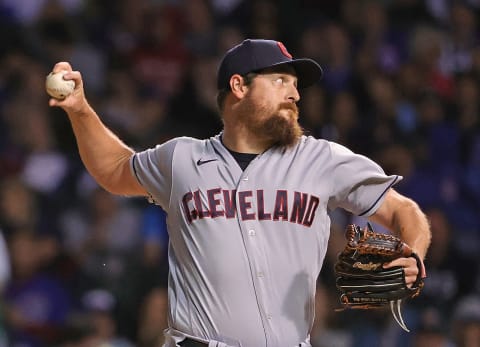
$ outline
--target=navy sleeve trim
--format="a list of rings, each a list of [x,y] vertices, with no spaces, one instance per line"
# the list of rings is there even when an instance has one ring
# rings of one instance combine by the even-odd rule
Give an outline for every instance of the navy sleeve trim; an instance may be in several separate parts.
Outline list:
[[[383,196],[384,196],[388,189],[389,189],[397,182],[399,177],[397,176],[396,175],[395,179],[382,193],[368,209],[360,214],[359,215],[359,216],[363,216],[372,210],[374,207]]]
[[[142,187],[144,187],[138,176],[135,164],[137,153],[135,153],[132,158],[132,166],[133,172],[137,180]],[[151,193],[147,191],[148,195],[149,196],[146,196],[147,201],[150,203],[160,206],[160,205],[153,197]]]
[[[132,158],[132,166],[133,172],[138,182],[141,184],[141,183],[138,176],[135,164],[136,159],[136,155],[138,154],[135,153]]]

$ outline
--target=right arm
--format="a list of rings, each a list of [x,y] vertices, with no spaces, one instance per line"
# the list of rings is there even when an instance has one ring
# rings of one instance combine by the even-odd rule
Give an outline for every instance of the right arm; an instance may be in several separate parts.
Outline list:
[[[49,105],[60,107],[68,114],[77,143],[80,156],[89,173],[94,177],[98,184],[111,193],[121,195],[149,195],[132,174],[130,168],[130,158],[135,152],[124,143],[110,130],[105,126],[91,106],[87,102],[84,92],[82,78],[80,72],[73,71],[69,63],[61,62],[55,65],[53,71],[67,70],[69,72],[63,78],[75,80],[75,87],[74,92],[63,100],[50,99]]]

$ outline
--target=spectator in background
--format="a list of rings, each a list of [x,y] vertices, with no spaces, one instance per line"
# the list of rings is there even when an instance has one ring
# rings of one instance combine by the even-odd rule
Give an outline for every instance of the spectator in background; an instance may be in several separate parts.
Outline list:
[[[142,92],[160,98],[169,98],[179,93],[190,59],[190,54],[181,35],[183,34],[183,20],[182,13],[174,6],[153,2],[142,11],[142,25],[136,45],[131,51],[128,62],[132,68],[133,74]]]
[[[360,125],[359,124],[361,116],[358,109],[356,101],[352,94],[348,92],[338,92],[335,96],[331,104],[330,117],[331,140],[347,146],[353,150],[365,153],[363,145],[365,144],[364,140],[359,132]]]
[[[217,50],[216,49],[218,37],[218,33],[212,11],[212,7],[209,1],[205,0],[187,0],[183,2],[183,11],[185,14],[185,27],[186,31],[184,35],[186,48],[187,48],[194,58],[214,56]]]
[[[324,38],[323,33],[324,27],[321,21],[317,22],[314,21],[305,26],[304,30],[302,34],[299,38],[298,46],[299,56],[307,56],[319,62],[326,62],[327,58],[326,42],[322,39]]]
[[[61,6],[58,1],[52,1],[44,10],[36,22],[34,39],[39,54],[46,61],[60,57],[65,60],[69,60],[77,66],[86,69],[90,75],[87,80],[90,85],[88,88],[90,92],[98,97],[102,96],[105,90],[106,78],[106,68],[107,52],[96,45],[95,41],[90,39],[90,32],[86,30],[79,30],[78,26],[80,21],[78,18],[73,18],[66,13],[66,9]]]
[[[479,99],[480,93],[478,79],[473,73],[459,74],[456,79],[457,86],[455,100],[452,111],[455,116],[454,120],[459,131],[459,162],[463,171],[461,183],[462,187],[462,193],[467,201],[476,209],[480,208],[480,180],[478,180],[480,173],[480,137],[479,133],[480,127],[480,117],[478,117],[480,110],[480,103]]]
[[[81,12],[83,4],[81,0],[24,0],[19,1],[11,0],[2,0],[4,6],[9,10],[11,14],[18,22],[25,26],[34,26],[42,15],[42,13],[52,7],[61,7],[66,14],[72,16]]]
[[[71,310],[71,299],[69,294],[58,280],[47,273],[44,269],[53,258],[51,239],[36,235],[33,230],[26,228],[21,228],[12,233],[8,241],[12,264],[12,279],[8,283],[4,293],[5,313],[5,318],[10,334],[9,338],[12,346],[19,345],[29,347],[46,347],[51,346],[59,341],[63,334],[66,321]]]
[[[452,1],[449,9],[448,20],[445,27],[448,31],[443,32],[444,39],[441,45],[441,50],[439,60],[439,67],[442,72],[447,75],[453,75],[468,72],[472,66],[472,56],[474,48],[478,46],[479,40],[479,34],[477,26],[477,17],[472,7],[464,1]]]
[[[84,284],[83,290],[87,290],[91,286],[100,286],[110,290],[115,294],[126,285],[123,279],[130,257],[135,254],[137,249],[141,244],[141,236],[139,232],[140,222],[140,215],[138,210],[132,205],[132,201],[127,201],[119,197],[115,197],[96,186],[91,192],[85,205],[86,209],[77,211],[78,216],[66,221],[64,225],[64,232],[68,232],[68,228],[72,228],[77,232],[64,235],[74,237],[76,241],[70,241],[65,236],[64,240],[77,247],[71,250],[80,268],[81,273],[88,279]],[[75,223],[82,223],[82,225],[75,225]]]
[[[459,347],[454,345],[452,341],[449,337],[449,330],[442,315],[441,315],[433,309],[425,310],[420,325],[411,337],[412,347]]]
[[[334,95],[338,92],[348,90],[352,77],[352,66],[351,62],[352,50],[352,46],[350,38],[343,27],[335,23],[327,23],[322,30],[322,35],[324,43],[323,47],[324,51],[324,62],[322,66],[325,66],[325,70],[322,84],[326,90],[330,95]]]
[[[168,268],[167,262],[168,242],[169,237],[166,222],[166,212],[158,206],[149,205],[143,209],[141,232],[143,240],[143,262],[145,267],[157,269],[156,271],[164,271]],[[168,272],[164,272],[164,273],[163,279]]]
[[[144,286],[144,282],[138,282],[127,279],[131,272],[138,274],[138,258],[143,257],[143,252],[138,251],[142,245],[142,236],[140,232],[141,218],[141,212],[133,200],[127,201],[119,197],[115,197],[94,185],[87,190],[87,185],[83,188],[85,196],[84,204],[72,207],[64,212],[61,225],[63,247],[68,250],[71,266],[68,270],[75,272],[66,274],[70,291],[79,300],[86,291],[100,287],[111,292],[117,300],[115,312],[114,312],[118,327],[126,337],[132,338],[136,319],[138,300],[136,288]]]
[[[452,323],[453,335],[458,347],[480,347],[480,298],[477,293],[472,295],[466,296],[459,301],[452,318]]]
[[[107,96],[101,101],[102,112],[105,116],[106,122],[119,131],[120,134],[130,139],[135,143],[139,141],[133,133],[132,128],[137,128],[137,125],[143,117],[138,110],[142,105],[142,99],[140,93],[140,85],[137,81],[133,80],[133,71],[129,69],[122,70],[118,69],[111,69],[109,72],[109,82],[107,88]],[[147,124],[153,128],[156,127],[152,124]],[[148,131],[144,136],[149,138]]]
[[[167,318],[168,312],[167,304],[168,305],[167,291],[166,287],[155,287],[145,296],[140,308],[138,326],[138,337],[137,339],[138,343],[137,347],[154,347],[161,346],[164,341],[163,331],[168,328]]]
[[[19,178],[10,177],[7,179],[2,179],[0,187],[0,224],[7,239],[19,229],[26,229],[35,230],[39,224],[39,207],[37,203],[37,198],[33,191],[26,186]]]
[[[145,208],[146,201],[139,205],[142,214],[138,232],[141,237],[141,242],[138,253],[130,255],[120,279],[120,286],[114,292],[118,300],[116,314],[119,329],[129,338],[139,340],[144,329],[143,324],[148,324],[147,330],[153,329],[151,319],[143,316],[149,312],[157,310],[156,288],[166,288],[168,279],[168,243],[169,237],[167,232],[166,217],[165,211],[158,206],[150,204]],[[165,315],[164,307],[156,315]],[[162,336],[163,329],[155,332]],[[145,308],[141,308],[147,305],[152,305]],[[166,294],[166,289],[161,292]]]
[[[27,105],[24,110],[23,115],[22,129],[20,133],[24,134],[23,145],[25,151],[24,164],[21,172],[21,176],[26,185],[38,194],[50,198],[47,200],[54,200],[55,196],[68,174],[69,164],[67,159],[64,154],[59,151],[56,145],[50,118],[44,108],[40,108],[35,105]]]
[[[440,59],[443,39],[442,32],[429,26],[421,25],[415,26],[410,38],[410,46],[409,50],[411,55],[411,61],[414,63],[416,72],[422,82],[422,90],[427,91],[432,91],[443,99],[450,101],[453,96],[454,86],[452,77],[446,74],[440,70],[439,59]]]
[[[87,320],[91,325],[92,329],[92,333],[89,337],[91,346],[101,346],[106,345],[110,347],[133,347],[133,344],[123,337],[119,336],[119,332],[117,330],[117,325],[114,314],[116,304],[115,297],[108,291],[101,289],[93,289],[86,292],[82,298],[82,304]]]
[[[434,236],[432,239],[432,246],[428,251],[425,263],[429,270],[428,277],[421,295],[412,302],[413,306],[426,308],[434,308],[440,317],[451,317],[455,309],[455,303],[470,292],[475,286],[475,277],[471,274],[476,274],[478,270],[478,263],[473,259],[468,257],[459,249],[452,236],[455,231],[449,223],[446,215],[440,208],[431,208],[426,211]]]
[[[405,46],[405,42],[408,35],[408,31],[402,31],[392,28],[387,11],[388,8],[386,4],[378,1],[364,1],[359,3],[357,11],[360,15],[360,25],[357,25],[359,34],[351,33],[354,40],[354,44],[359,51],[368,52],[371,56],[373,63],[377,66],[379,71],[388,75],[395,74],[407,58],[407,50]]]
[[[215,100],[217,89],[215,80],[210,77],[216,73],[216,68],[217,60],[209,56],[205,57],[198,57],[192,64],[188,72],[182,92],[170,101],[170,114],[175,115],[177,127],[174,123],[170,128],[175,135],[179,135],[186,131],[194,136],[202,136],[209,137],[220,131],[222,127],[222,122],[216,110]],[[192,109],[195,109],[195,118],[191,116]]]
[[[249,31],[246,36],[258,38],[276,38],[280,36],[283,29],[280,23],[280,17],[279,8],[275,2],[271,0],[260,0],[248,2],[250,4],[249,19]]]
[[[106,4],[95,9],[100,12],[97,19],[102,22],[100,29],[106,37],[106,43],[110,45],[111,49],[109,53],[110,63],[108,66],[111,71],[125,66],[129,66],[129,60],[133,52],[140,43],[141,38],[144,25],[144,14],[149,8],[147,2],[143,0],[127,0],[116,3],[118,5],[113,7]],[[106,22],[106,18],[112,19]]]
[[[359,142],[365,147],[361,149],[363,153],[374,153],[378,150],[387,146],[395,141],[401,141],[399,129],[397,125],[398,103],[398,92],[392,79],[386,75],[381,73],[373,73],[365,83],[367,100],[365,108],[363,112],[363,122],[358,123],[364,139],[358,136]]]
[[[109,292],[103,289],[95,288],[84,293],[81,297],[80,307],[69,318],[63,340],[56,346],[61,347],[98,347],[102,346],[115,347],[133,347],[133,344],[119,333],[117,324],[114,314],[116,301],[113,295]]]
[[[226,51],[230,47],[236,44],[234,43],[241,42],[245,37],[241,27],[233,25],[230,23],[225,23],[219,30],[219,36],[216,48],[216,52],[214,56],[218,59],[218,53]]]
[[[117,129],[121,136],[130,140],[133,146],[137,146],[141,147],[158,143],[159,139],[163,140],[170,139],[171,135],[172,120],[169,116],[168,104],[164,98],[157,98],[152,95],[145,95],[140,92],[140,85],[132,80],[132,71],[128,69],[126,70],[115,70],[110,71],[108,91],[108,96],[101,103],[102,112],[105,116],[106,122],[116,129]]]
[[[328,127],[329,116],[327,113],[327,101],[324,89],[318,85],[314,85],[304,91],[304,94],[299,103],[302,110],[302,116],[299,120],[303,128],[312,136],[324,138],[331,138],[331,136]]]

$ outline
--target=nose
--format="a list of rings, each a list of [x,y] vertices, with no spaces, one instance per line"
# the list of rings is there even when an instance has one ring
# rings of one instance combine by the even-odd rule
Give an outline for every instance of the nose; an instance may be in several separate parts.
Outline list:
[[[300,99],[300,95],[296,86],[292,85],[289,91],[288,98],[289,101],[295,103],[299,101]]]

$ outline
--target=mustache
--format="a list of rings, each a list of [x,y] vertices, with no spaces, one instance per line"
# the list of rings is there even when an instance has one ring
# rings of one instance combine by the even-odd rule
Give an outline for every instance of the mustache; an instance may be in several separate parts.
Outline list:
[[[291,110],[298,114],[298,106],[294,103],[285,102],[280,104],[279,107],[280,110],[283,109]]]

